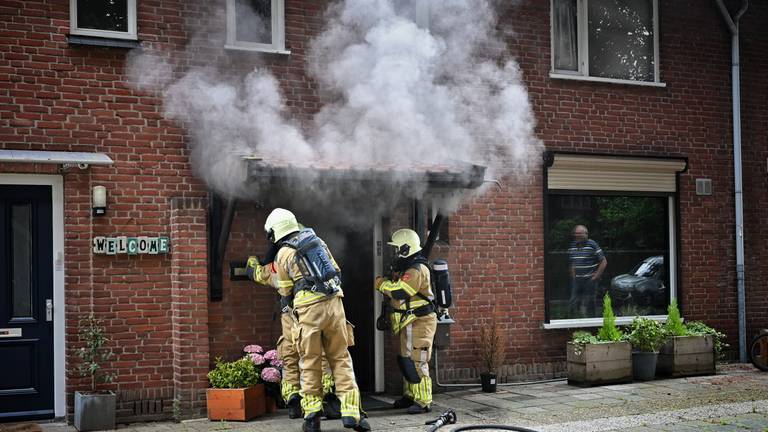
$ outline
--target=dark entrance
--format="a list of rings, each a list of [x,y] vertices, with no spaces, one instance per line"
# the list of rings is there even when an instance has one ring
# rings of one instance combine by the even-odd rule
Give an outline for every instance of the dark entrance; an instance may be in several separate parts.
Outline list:
[[[0,421],[50,418],[54,417],[53,322],[52,225],[51,186],[16,186],[0,185]]]
[[[349,349],[353,362],[354,370],[358,386],[362,392],[375,392],[375,360],[374,331],[373,244],[373,225],[366,229],[359,226],[342,226],[322,220],[313,221],[314,214],[300,213],[298,221],[314,229],[319,236],[327,243],[342,272],[342,286],[344,293],[344,306],[347,319],[355,326],[355,345]]]

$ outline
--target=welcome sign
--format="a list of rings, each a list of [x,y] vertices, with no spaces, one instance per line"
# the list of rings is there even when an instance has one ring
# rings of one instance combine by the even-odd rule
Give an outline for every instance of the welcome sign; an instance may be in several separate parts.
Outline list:
[[[170,247],[170,242],[168,237],[135,237],[120,236],[116,237],[93,237],[93,254],[100,254],[110,255],[125,254],[132,255],[147,254],[153,255],[162,254],[168,254]]]

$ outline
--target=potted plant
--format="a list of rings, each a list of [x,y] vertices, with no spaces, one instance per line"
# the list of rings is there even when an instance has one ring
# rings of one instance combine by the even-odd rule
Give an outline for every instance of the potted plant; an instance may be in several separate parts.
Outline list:
[[[235,361],[223,362],[220,358],[216,359],[215,368],[209,372],[208,377],[212,388],[207,389],[207,397],[208,419],[213,420],[231,420],[246,421],[264,414],[270,408],[274,408],[273,404],[267,402],[267,388],[271,389],[272,396],[279,395],[280,369],[281,363],[275,350],[264,352],[263,348],[257,345],[249,345],[244,348],[244,356]]]
[[[655,377],[659,348],[663,345],[667,338],[667,333],[664,327],[660,322],[647,318],[638,317],[633,320],[630,333],[627,335],[627,339],[633,347],[632,360],[633,375],[635,379],[644,381],[651,380]]]
[[[282,362],[279,358],[277,351],[274,349],[264,352],[260,346],[256,345],[249,345],[244,348],[244,351],[254,363],[260,375],[259,382],[264,385],[265,393],[265,413],[271,413],[276,412],[277,408],[284,406],[280,390]]]
[[[480,327],[479,342],[478,348],[482,366],[485,372],[481,373],[481,383],[483,392],[496,392],[497,379],[496,372],[504,360],[506,349],[506,336],[498,325],[495,308],[491,318],[490,325]]]
[[[665,326],[670,337],[661,348],[659,352],[657,370],[659,374],[676,377],[711,374],[715,374],[716,355],[721,351],[716,349],[721,347],[723,335],[705,324],[698,322],[691,323],[691,327],[683,323],[680,314],[676,300],[673,300],[668,308],[668,318]]]
[[[109,340],[101,320],[91,314],[81,317],[78,323],[80,340],[86,345],[76,351],[81,360],[77,367],[79,377],[88,377],[91,390],[87,392],[75,391],[74,427],[80,431],[89,431],[115,429],[116,407],[116,394],[111,391],[96,391],[97,385],[101,383],[111,383],[116,375],[102,371],[102,363],[111,359],[113,355],[112,351],[106,347]]]
[[[623,334],[616,326],[610,297],[607,293],[603,299],[603,324],[596,336],[586,331],[578,331],[574,333],[572,341],[567,343],[567,367],[568,383],[576,385],[594,385],[629,382],[632,380],[631,358],[631,347],[629,343],[623,340]]]

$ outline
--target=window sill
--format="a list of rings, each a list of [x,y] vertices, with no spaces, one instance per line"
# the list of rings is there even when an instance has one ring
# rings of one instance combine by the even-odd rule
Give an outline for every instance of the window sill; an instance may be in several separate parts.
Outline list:
[[[230,50],[245,51],[257,53],[277,54],[284,55],[290,55],[292,51],[288,50],[284,50],[268,48],[262,48],[248,47],[233,45],[228,45],[223,46],[226,50]]]
[[[615,84],[654,87],[665,88],[667,83],[661,82],[653,82],[617,79],[596,77],[558,73],[550,72],[549,76],[553,79],[557,79],[581,81],[595,82]]]
[[[105,37],[87,36],[67,34],[67,40],[70,45],[80,45],[93,46],[117,48],[125,48],[130,49],[139,48],[142,43],[138,40],[133,40],[109,38]]]
[[[571,319],[553,320],[548,323],[544,323],[542,327],[547,330],[554,329],[568,329],[575,328],[598,327],[603,326],[603,320],[602,316],[597,318],[579,319]],[[635,317],[616,317],[616,325],[629,325]],[[653,315],[651,316],[643,316],[646,318],[661,322],[666,322],[667,318],[667,315]]]

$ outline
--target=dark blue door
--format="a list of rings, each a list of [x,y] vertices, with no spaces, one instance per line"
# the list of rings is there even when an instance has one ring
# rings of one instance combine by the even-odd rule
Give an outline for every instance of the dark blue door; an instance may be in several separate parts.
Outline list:
[[[28,419],[50,418],[54,416],[53,323],[52,218],[51,186],[18,186],[0,185],[0,421],[14,421]]]

